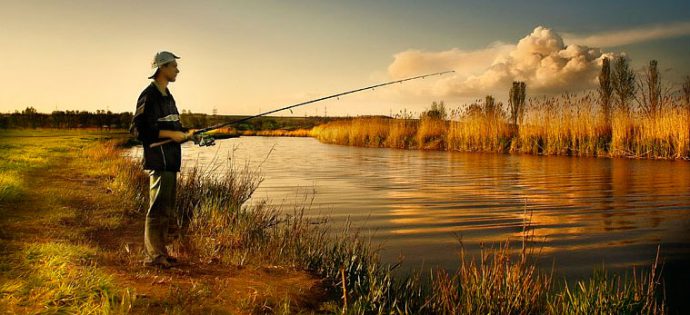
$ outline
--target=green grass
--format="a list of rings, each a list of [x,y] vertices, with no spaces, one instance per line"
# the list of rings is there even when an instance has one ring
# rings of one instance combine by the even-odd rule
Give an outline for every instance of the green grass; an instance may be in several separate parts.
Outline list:
[[[565,283],[564,288],[560,293],[552,296],[549,304],[550,312],[557,314],[661,314],[665,312],[663,300],[659,301],[660,295],[659,290],[661,286],[658,275],[658,256],[649,272],[639,274],[634,270],[632,275],[609,274],[604,268],[595,271],[590,279],[578,282],[572,287]]]
[[[12,273],[16,276],[0,285],[0,304],[10,308],[14,305],[31,305],[37,310],[48,313],[110,313],[114,311],[126,311],[131,307],[132,299],[130,292],[117,287],[113,282],[111,277],[96,268],[92,268],[96,258],[96,250],[90,247],[57,242],[33,244],[12,256],[4,258],[12,265]]]
[[[67,159],[84,163],[80,168],[89,165],[85,161],[77,159],[83,148],[96,144],[99,137],[89,132],[70,132],[66,133],[44,130],[30,131],[29,137],[24,137],[29,131],[12,130],[0,133],[0,202],[13,211],[10,215],[13,219],[1,221],[0,244],[0,309],[10,313],[66,313],[107,314],[127,312],[134,301],[134,294],[126,288],[116,285],[108,274],[98,267],[97,248],[84,242],[85,222],[93,219],[94,226],[105,227],[114,225],[117,220],[90,216],[90,207],[79,191],[63,189],[60,185],[45,185],[30,174],[44,174]],[[23,200],[31,193],[40,193],[42,198],[32,201]],[[84,134],[89,134],[92,139],[84,139]],[[68,177],[74,174],[59,174]]]
[[[30,144],[14,144],[2,143],[0,146],[0,201],[11,199],[15,199],[19,197],[26,186],[22,177],[22,173],[30,169],[42,167],[46,165],[47,161],[45,157],[47,152],[47,148],[38,145]]]
[[[94,130],[66,130],[44,129],[11,129],[0,131],[0,201],[7,200],[16,200],[27,187],[22,174],[30,170],[46,167],[50,161],[49,156],[56,154],[73,154],[89,143],[108,135],[117,135],[123,131],[101,132]]]

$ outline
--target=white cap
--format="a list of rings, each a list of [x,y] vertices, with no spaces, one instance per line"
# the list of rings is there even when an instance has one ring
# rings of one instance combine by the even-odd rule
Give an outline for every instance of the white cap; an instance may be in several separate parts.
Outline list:
[[[156,73],[160,67],[166,64],[175,60],[175,59],[179,59],[181,58],[172,53],[167,51],[161,51],[157,53],[156,53],[151,64],[152,69],[155,69],[153,74],[149,77],[149,79],[153,79],[155,77]]]

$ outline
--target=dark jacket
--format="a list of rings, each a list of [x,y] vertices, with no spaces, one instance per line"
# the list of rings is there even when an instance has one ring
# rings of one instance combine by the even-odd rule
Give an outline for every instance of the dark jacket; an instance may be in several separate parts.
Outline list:
[[[138,99],[136,111],[133,118],[130,127],[130,132],[143,142],[143,163],[144,169],[179,172],[181,164],[181,147],[179,143],[175,142],[168,143],[158,147],[150,148],[149,145],[153,143],[168,140],[167,138],[159,139],[159,130],[165,130],[182,131],[186,132],[188,129],[183,127],[180,122],[179,115],[174,98],[166,88],[167,97],[163,95],[152,82],[147,88],[143,90]]]

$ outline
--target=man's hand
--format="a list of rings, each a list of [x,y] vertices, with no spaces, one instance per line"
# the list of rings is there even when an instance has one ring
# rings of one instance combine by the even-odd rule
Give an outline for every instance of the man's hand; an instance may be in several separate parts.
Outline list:
[[[191,137],[192,131],[185,133],[186,132],[167,130],[160,130],[159,135],[159,137],[164,138],[169,138],[178,143],[182,143],[192,138]]]
[[[189,140],[188,134],[180,131],[173,131],[175,132],[171,135],[171,139],[178,143],[181,143],[186,141]]]
[[[194,140],[194,131],[192,130],[188,130],[185,134],[186,140],[184,141]]]

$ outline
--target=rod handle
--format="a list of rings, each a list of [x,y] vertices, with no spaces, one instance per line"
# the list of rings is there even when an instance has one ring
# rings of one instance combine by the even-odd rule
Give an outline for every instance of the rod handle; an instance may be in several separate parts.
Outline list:
[[[171,139],[170,139],[159,142],[153,143],[148,147],[152,148],[166,144],[175,141]]]

